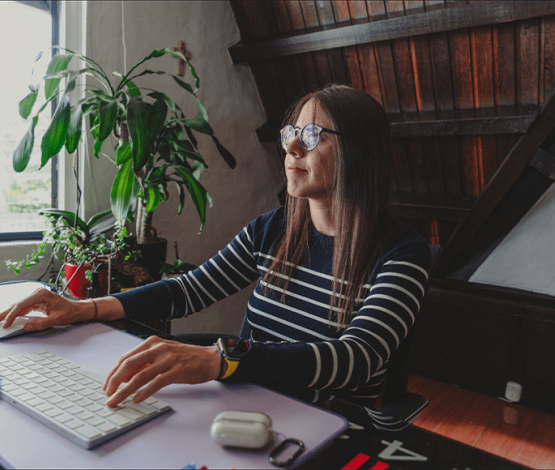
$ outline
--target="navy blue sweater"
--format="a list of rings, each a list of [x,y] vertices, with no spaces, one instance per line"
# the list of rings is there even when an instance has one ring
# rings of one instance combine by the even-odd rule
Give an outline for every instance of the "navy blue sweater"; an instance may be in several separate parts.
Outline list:
[[[416,319],[427,287],[430,262],[430,247],[421,236],[406,227],[399,228],[385,248],[371,272],[348,328],[341,332],[337,332],[337,323],[329,320],[329,308],[333,285],[332,269],[334,239],[312,230],[309,242],[309,251],[306,261],[295,269],[284,296],[285,303],[281,302],[282,290],[273,285],[269,286],[270,295],[265,295],[263,277],[272,258],[272,247],[282,232],[285,211],[281,208],[262,215],[249,224],[218,254],[196,269],[178,278],[159,282],[116,295],[123,305],[127,317],[139,320],[166,320],[190,315],[246,287],[258,279],[258,284],[249,301],[246,312],[251,328],[251,349],[243,357],[237,370],[228,380],[238,381],[277,382],[293,382],[339,394],[371,406],[380,389],[391,355],[406,336]]]

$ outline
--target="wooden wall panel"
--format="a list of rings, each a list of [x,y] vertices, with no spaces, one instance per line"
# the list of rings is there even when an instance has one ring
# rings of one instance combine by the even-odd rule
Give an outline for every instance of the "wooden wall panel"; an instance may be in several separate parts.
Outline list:
[[[517,104],[535,104],[539,103],[539,95],[538,91],[539,79],[539,56],[540,48],[539,44],[540,34],[540,19],[532,19],[520,22],[516,29],[516,48],[517,54],[515,68],[516,72],[517,94]]]

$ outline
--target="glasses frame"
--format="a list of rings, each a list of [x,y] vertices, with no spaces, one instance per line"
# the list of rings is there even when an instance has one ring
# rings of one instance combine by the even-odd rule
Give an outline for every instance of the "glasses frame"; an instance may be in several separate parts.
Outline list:
[[[301,128],[295,127],[291,125],[287,125],[283,127],[280,131],[280,137],[282,148],[287,151],[287,146],[283,142],[283,135],[284,131],[288,128],[292,128],[295,134],[291,142],[298,136],[302,148],[306,151],[310,151],[315,149],[318,145],[320,141],[320,137],[322,132],[330,133],[331,134],[340,135],[340,133],[336,131],[329,129],[325,128],[314,123],[309,123]],[[318,131],[316,144],[310,149],[306,147],[304,141],[301,139],[302,133],[306,127],[311,125],[315,126]]]

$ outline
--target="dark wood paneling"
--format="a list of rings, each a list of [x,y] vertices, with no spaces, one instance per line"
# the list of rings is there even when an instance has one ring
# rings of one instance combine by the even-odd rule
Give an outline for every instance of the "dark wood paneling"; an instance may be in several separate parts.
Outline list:
[[[515,1],[511,2],[486,2],[465,6],[465,14],[453,14],[453,10],[445,9],[394,18],[362,24],[346,26],[305,34],[253,43],[241,43],[229,48],[233,63],[246,62],[308,52],[319,51],[365,43],[376,42],[466,28],[506,22],[547,15],[555,13],[555,6],[550,2],[536,2]],[[301,5],[307,4],[303,13],[308,20],[314,17],[310,12],[314,2],[304,0]],[[368,2],[369,9],[376,10],[381,2]],[[372,19],[381,16],[379,11]]]
[[[456,196],[449,196],[441,194],[424,194],[412,193],[392,192],[390,195],[390,206],[396,213],[403,217],[414,218],[418,218],[422,217],[432,219],[460,221],[466,216],[475,202],[475,198]]]

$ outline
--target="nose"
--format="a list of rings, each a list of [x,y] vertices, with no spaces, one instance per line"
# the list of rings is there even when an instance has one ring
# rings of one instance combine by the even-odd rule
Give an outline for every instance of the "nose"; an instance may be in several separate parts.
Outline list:
[[[302,146],[300,142],[299,134],[297,133],[293,139],[287,144],[285,148],[286,154],[290,155],[296,158],[302,158],[306,152]]]

